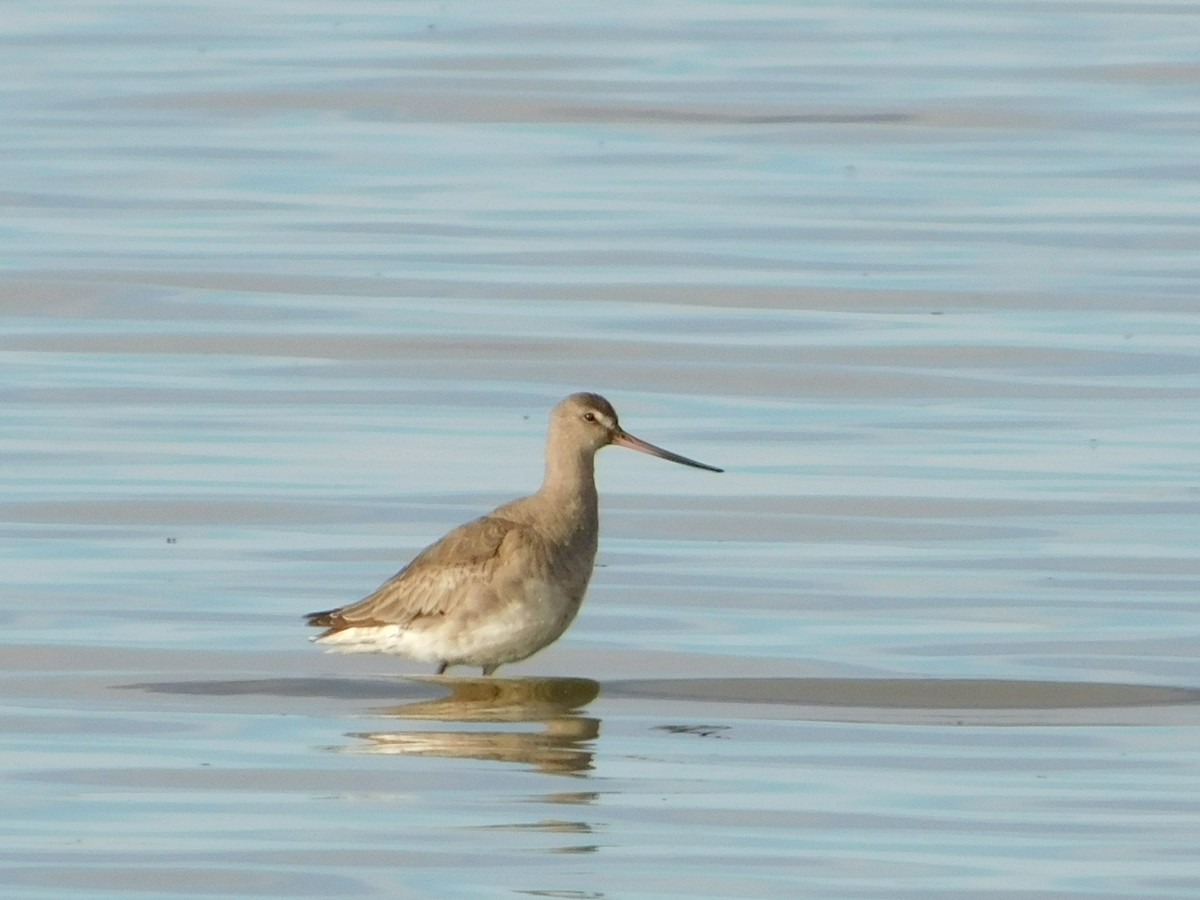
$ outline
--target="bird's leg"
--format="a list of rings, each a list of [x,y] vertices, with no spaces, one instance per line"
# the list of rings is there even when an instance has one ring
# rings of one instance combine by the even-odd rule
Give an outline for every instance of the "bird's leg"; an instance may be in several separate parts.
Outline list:
[[[491,676],[495,672],[498,667],[498,664],[482,666],[482,676]]]
[[[439,664],[435,674],[440,675],[444,674],[447,668],[448,664],[445,660]]]

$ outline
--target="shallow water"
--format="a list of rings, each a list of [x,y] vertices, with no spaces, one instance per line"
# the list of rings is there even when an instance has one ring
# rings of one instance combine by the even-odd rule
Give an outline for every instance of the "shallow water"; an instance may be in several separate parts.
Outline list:
[[[1181,897],[1200,892],[1200,684],[1197,627],[1200,395],[1199,11],[1190,4],[1041,3],[643,4],[515,9],[484,3],[229,6],[204,0],[159,8],[59,2],[7,12],[0,28],[0,204],[1,434],[0,549],[8,576],[0,609],[1,885],[5,897],[373,896],[732,897]],[[402,660],[322,655],[307,644],[301,613],[357,599],[443,530],[537,484],[546,409],[580,387],[605,392],[635,434],[729,470],[718,477],[611,449],[598,460],[604,519],[599,564],[583,614],[561,642],[496,679],[428,679]]]

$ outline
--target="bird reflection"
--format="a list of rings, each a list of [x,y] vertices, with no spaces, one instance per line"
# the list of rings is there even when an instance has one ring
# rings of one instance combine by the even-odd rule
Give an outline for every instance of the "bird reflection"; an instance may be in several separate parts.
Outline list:
[[[537,723],[542,727],[535,731],[509,730],[403,730],[350,733],[346,735],[363,743],[341,748],[345,752],[431,756],[502,761],[534,766],[544,772],[558,774],[581,774],[593,768],[592,742],[599,734],[599,720],[579,714],[599,694],[600,684],[589,679],[571,678],[430,677],[413,678],[450,689],[448,696],[374,710],[373,715],[386,719],[455,723]]]

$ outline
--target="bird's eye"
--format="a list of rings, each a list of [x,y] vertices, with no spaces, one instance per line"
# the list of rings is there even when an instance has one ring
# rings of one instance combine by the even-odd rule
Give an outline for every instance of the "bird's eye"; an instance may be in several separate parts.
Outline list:
[[[594,413],[590,412],[586,412],[583,417],[585,421],[592,422],[596,422],[596,417]]]

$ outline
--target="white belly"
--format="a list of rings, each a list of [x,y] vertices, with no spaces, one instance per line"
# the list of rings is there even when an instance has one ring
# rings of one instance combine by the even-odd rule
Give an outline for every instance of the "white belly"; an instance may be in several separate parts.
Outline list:
[[[407,625],[364,626],[347,628],[316,640],[332,652],[371,652],[395,654],[423,662],[456,665],[494,666],[522,660],[556,640],[573,621],[582,600],[553,584],[543,581],[525,581],[518,597],[503,602],[494,597],[490,603],[476,607],[466,603],[443,615],[422,617]]]

